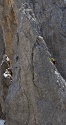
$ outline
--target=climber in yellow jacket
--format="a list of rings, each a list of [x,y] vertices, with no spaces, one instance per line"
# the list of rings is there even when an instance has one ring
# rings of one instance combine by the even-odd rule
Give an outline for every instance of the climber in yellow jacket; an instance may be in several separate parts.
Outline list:
[[[54,63],[52,64],[56,64],[56,60],[54,58],[50,58],[50,60]]]

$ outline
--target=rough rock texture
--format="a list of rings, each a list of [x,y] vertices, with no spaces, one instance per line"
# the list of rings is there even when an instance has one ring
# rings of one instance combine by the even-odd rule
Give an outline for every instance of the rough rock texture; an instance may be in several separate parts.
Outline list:
[[[4,22],[3,27],[4,36],[5,41],[6,45],[6,50],[7,54],[12,61],[13,57],[13,44],[12,46],[13,41],[13,37],[16,30],[17,25],[18,26],[17,16],[18,10],[17,12],[16,5],[18,9],[19,7],[20,8],[22,4],[22,1],[23,3],[27,1],[33,10],[35,14],[39,24],[40,30],[41,35],[43,36],[47,44],[49,50],[52,55],[56,60],[56,64],[57,68],[63,77],[66,79],[66,51],[65,53],[66,47],[66,41],[65,43],[66,39],[66,4],[65,0],[53,0],[55,1],[51,0],[15,0],[17,1],[13,0],[4,0],[4,7],[3,11],[4,15],[3,18]],[[3,4],[3,3],[1,3],[1,7]],[[10,12],[13,11],[12,13]],[[2,9],[1,10],[2,12]]]
[[[3,37],[3,33],[1,25],[0,28],[0,64],[1,64],[3,56],[5,53],[5,47]]]
[[[1,76],[0,80],[1,78],[0,89],[0,103],[1,113],[0,117],[1,119],[5,119],[6,117],[6,109],[5,102],[8,91],[10,83],[11,85],[12,77],[9,71],[10,65],[10,61],[7,55],[4,55],[3,58],[1,65]]]
[[[33,9],[37,19],[38,19],[39,24],[40,28],[41,35],[44,37],[45,42],[46,42],[50,52],[51,52],[53,58],[54,57],[56,60],[56,64],[57,68],[63,77],[66,79],[66,0],[29,0],[30,5]]]
[[[12,68],[13,70],[13,76],[12,83],[11,85],[10,77],[5,78],[3,75],[5,72],[5,77],[7,74],[5,70],[9,67],[8,66],[0,67],[0,75],[1,79],[0,86],[0,90],[1,90],[2,87],[2,91],[0,91],[0,95],[2,94],[3,98],[0,97],[0,115],[1,117],[2,111],[4,115],[4,119],[6,116],[6,125],[66,125],[66,83],[62,76],[66,79],[66,4],[65,0],[0,0],[0,54],[0,63],[2,62],[2,58],[5,51],[8,56],[13,64]],[[56,62],[56,66],[52,63],[50,59],[51,57],[55,58]],[[14,62],[13,59],[13,55],[14,57]],[[5,101],[6,103],[6,108],[5,105]],[[14,38],[14,34],[15,34],[15,38]],[[11,74],[9,75],[7,76],[11,76]]]
[[[6,53],[10,59],[12,63],[13,57],[13,52],[14,54],[13,45],[13,37],[15,33],[17,25],[16,12],[14,12],[15,10],[15,6],[13,6],[13,0],[4,0],[2,1],[0,0],[0,8],[2,8],[0,11],[1,15],[0,16],[0,24],[2,25],[4,40],[6,49]]]
[[[15,11],[15,6],[13,11],[13,7],[13,1],[9,0],[0,0],[0,64],[1,64],[3,57],[3,56],[5,53],[6,50],[6,54],[10,57],[12,63],[13,57],[13,52],[14,54],[13,49],[13,37],[16,29],[17,23],[15,14],[17,13],[13,12]],[[5,79],[4,81],[4,78],[2,80],[3,74],[5,71],[6,67],[9,67],[7,66],[5,67],[4,65],[4,67],[0,66],[0,112],[2,115],[2,112],[4,108],[5,110],[5,105],[4,101],[1,100],[3,100],[2,95],[2,93],[6,96],[5,92],[3,92],[2,86],[3,82],[5,83],[4,84],[8,82],[9,85],[9,80]],[[2,117],[4,116],[0,115],[0,118],[4,118]],[[8,88],[6,86],[5,90]],[[3,103],[4,106],[2,106]]]
[[[33,12],[28,5],[29,4],[23,4],[20,9],[18,13],[18,27],[14,40],[14,50],[15,50],[13,66],[13,82],[9,88],[9,92],[7,97],[6,100],[6,125],[65,125],[66,123],[66,83],[65,81],[58,72],[55,66],[50,60],[51,55],[50,54],[48,51],[48,49],[45,42],[41,36],[39,36],[39,30],[38,23]]]
[[[1,64],[3,56],[3,55],[5,52],[5,47],[3,37],[3,33],[1,25],[0,27],[0,64]],[[2,115],[1,100],[1,71],[0,73],[0,119]],[[1,65],[0,67],[0,72],[1,70]]]

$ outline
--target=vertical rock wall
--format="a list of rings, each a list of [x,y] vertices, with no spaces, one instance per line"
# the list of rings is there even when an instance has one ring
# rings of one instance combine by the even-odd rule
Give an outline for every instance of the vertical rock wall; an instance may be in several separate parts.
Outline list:
[[[0,65],[2,60],[4,53],[5,55],[5,47],[3,35],[2,27],[0,25]]]
[[[17,23],[16,14],[14,11],[15,11],[14,3],[13,0],[3,0],[3,2],[1,2],[1,8],[2,6],[1,15],[0,21],[2,26],[4,38],[5,45],[6,49],[6,53],[10,59],[12,63],[14,51],[13,48],[13,37],[15,33],[17,27]],[[13,8],[14,6],[14,10]]]
[[[57,68],[63,77],[66,79],[66,4],[65,0],[29,0],[30,2],[30,4],[33,9],[35,14],[40,26],[41,35],[43,36],[46,42],[50,52],[52,54],[52,58],[53,56],[56,60],[56,64]]]
[[[6,78],[2,75],[6,72],[6,68],[8,68],[8,66],[5,66],[8,64],[4,64],[4,67],[2,64],[2,60],[4,63],[3,56],[5,53],[6,53],[10,59],[11,64],[12,66],[13,57],[14,53],[13,46],[13,37],[15,33],[17,27],[17,23],[16,14],[14,11],[15,11],[15,7],[12,5],[14,5],[14,4],[13,0],[0,0],[0,65],[1,63],[0,70],[0,105],[2,113],[1,114],[3,113],[3,115],[0,115],[1,118],[5,118],[6,117],[5,114],[6,114],[5,111],[5,99],[3,99],[4,97],[3,98],[4,94],[6,99],[6,95],[8,94],[6,94],[8,90],[8,86],[10,83],[10,79],[8,78]],[[7,83],[8,85],[5,84]],[[12,8],[14,7],[14,9]]]
[[[65,81],[58,72],[56,68],[50,60],[51,55],[50,54],[48,51],[48,49],[45,42],[41,36],[39,36],[38,30],[39,28],[37,24],[37,20],[32,10],[28,5],[29,4],[23,4],[19,11],[18,22],[18,27],[17,32],[15,36],[14,43],[14,48],[15,52],[13,66],[13,82],[10,87],[9,90],[9,92],[6,101],[6,108],[7,110],[6,115],[6,124],[9,125],[51,125],[49,124],[56,125],[65,125],[66,123],[66,99],[65,101],[66,95],[66,83]]]
[[[1,100],[1,92],[2,88],[1,84],[2,86],[1,81],[1,64],[3,57],[3,56],[5,52],[5,47],[4,43],[3,34],[2,27],[0,25],[0,118],[2,118],[2,113]]]
[[[6,106],[6,125],[59,125],[65,125],[66,123],[66,83],[64,79],[63,80],[62,75],[65,79],[66,73],[66,61],[65,57],[66,53],[65,54],[66,49],[65,45],[66,35],[65,37],[66,27],[65,20],[66,5],[65,1],[59,0],[60,1],[54,0],[24,0],[0,0],[0,21],[1,27],[2,25],[1,32],[3,29],[3,33],[2,46],[4,47],[3,44],[3,38],[4,40],[6,51],[6,53],[10,59],[12,65],[12,60],[13,62],[12,69],[13,69],[13,76],[12,83],[8,89],[7,97],[5,98]],[[50,59],[52,55],[56,59],[56,63],[58,70],[59,68],[60,73],[59,74],[56,68],[53,64]],[[4,48],[3,49],[2,48],[0,49],[4,54]],[[49,50],[51,53],[51,55],[50,55]],[[14,38],[14,34],[15,34],[15,38]],[[13,61],[13,57],[14,57],[14,61]],[[61,72],[62,76],[60,75]]]

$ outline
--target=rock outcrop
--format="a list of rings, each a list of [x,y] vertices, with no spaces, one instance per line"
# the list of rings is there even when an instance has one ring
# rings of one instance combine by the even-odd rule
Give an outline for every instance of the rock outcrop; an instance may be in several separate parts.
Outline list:
[[[52,55],[52,58],[53,56],[56,60],[56,66],[59,71],[64,78],[66,79],[66,0],[30,0],[30,5],[33,9],[37,19],[39,23],[41,35],[43,36],[45,41],[47,44],[49,50]]]
[[[19,9],[18,16],[18,26],[17,31],[15,35],[14,42],[14,46],[15,54],[14,52],[13,71],[13,81],[9,88],[9,92],[6,99],[6,125],[51,125],[65,125],[66,123],[66,83],[65,81],[57,70],[54,64],[50,61],[51,56],[49,52],[43,37],[40,36],[39,31],[38,22],[33,12],[29,6],[28,4],[22,4],[21,8]]]
[[[63,79],[66,79],[66,25],[66,2],[62,0],[0,0],[0,54],[0,88],[0,118],[6,119],[6,125],[66,125],[66,81]],[[52,57],[55,61],[54,65],[52,60]],[[3,59],[3,57],[4,53],[5,55]],[[11,71],[11,67],[12,65],[12,69]]]

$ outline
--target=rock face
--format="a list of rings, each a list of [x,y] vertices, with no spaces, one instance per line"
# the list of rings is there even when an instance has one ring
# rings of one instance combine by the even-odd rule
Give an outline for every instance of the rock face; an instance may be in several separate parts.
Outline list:
[[[53,56],[56,60],[56,64],[57,68],[63,77],[66,79],[66,0],[30,0],[30,5],[33,9],[35,14],[40,26],[40,30],[41,34],[44,38],[44,39],[47,44],[49,50],[52,55],[52,58]]]
[[[6,109],[5,102],[7,95],[9,87],[9,86],[11,83],[12,77],[9,71],[10,67],[10,61],[7,55],[5,54],[3,57],[3,59],[1,65],[1,76],[0,80],[1,78],[0,89],[0,103],[1,113],[0,117],[1,119],[5,119],[6,117]]]
[[[14,54],[13,45],[13,37],[15,33],[17,25],[17,21],[16,16],[15,14],[17,14],[13,11],[15,11],[15,6],[13,10],[13,0],[4,0],[2,1],[0,0],[0,8],[2,8],[0,11],[1,15],[0,16],[0,23],[2,26],[3,32],[3,36],[5,44],[6,49],[6,53],[10,59],[12,63],[13,57],[13,52]]]
[[[6,125],[66,125],[66,81],[62,78],[66,78],[66,25],[66,2],[62,0],[0,0],[0,54],[0,65],[1,63],[0,70],[0,75],[1,79],[0,84],[0,117],[1,119],[3,114],[3,118],[6,118]],[[12,68],[13,74],[13,79],[11,70],[9,66],[10,64],[5,60],[4,59],[2,63],[3,54],[6,53],[10,59],[11,61]],[[55,58],[56,64],[55,66],[51,61],[51,58]]]
[[[3,34],[2,27],[0,25],[0,64],[1,64],[3,56],[3,55],[5,52],[5,47],[4,43]],[[1,102],[1,71],[0,73],[0,119],[2,117],[2,113]],[[0,72],[1,70],[1,65],[0,67]]]
[[[22,4],[21,8],[19,9],[18,16],[18,26],[17,31],[15,35],[14,42],[14,46],[15,54],[14,52],[13,71],[13,81],[9,88],[9,92],[6,99],[6,125],[65,125],[66,123],[66,83],[65,81],[58,72],[55,66],[50,60],[51,55],[50,54],[47,47],[43,37],[40,36],[39,31],[38,22],[32,10],[28,5],[29,4]]]
[[[2,27],[0,25],[0,64],[1,64],[3,56],[5,53],[5,46],[4,42],[3,35]]]

